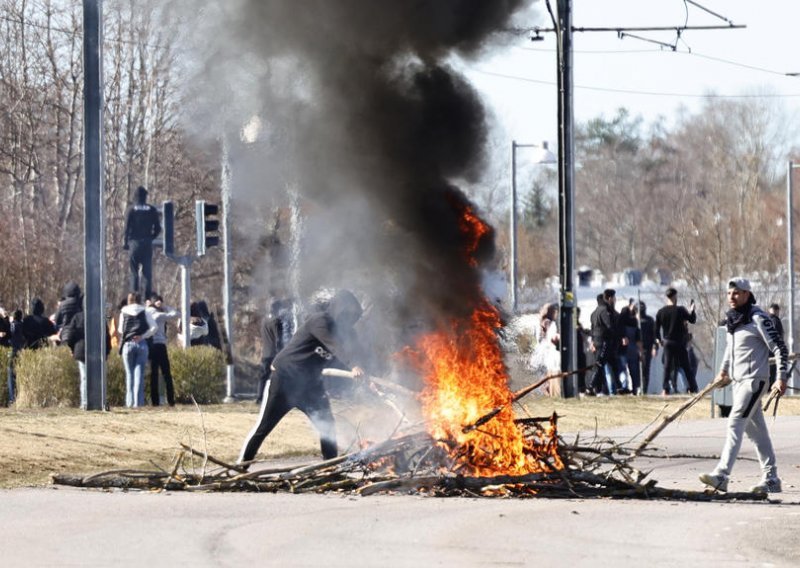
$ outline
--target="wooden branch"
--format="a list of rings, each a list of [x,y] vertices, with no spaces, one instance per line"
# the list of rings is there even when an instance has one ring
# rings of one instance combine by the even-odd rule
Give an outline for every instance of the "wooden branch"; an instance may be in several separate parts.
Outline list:
[[[714,389],[725,386],[730,383],[730,379],[718,377],[690,399],[682,404],[676,411],[669,415],[662,418],[662,422],[654,428],[633,452],[634,457],[638,456],[665,428]]]
[[[379,386],[406,396],[416,396],[416,392],[392,381],[383,378],[366,375],[363,378],[367,381],[374,383]],[[323,376],[346,378],[356,380],[360,379],[353,375],[352,371],[348,371],[334,368],[327,368],[322,371]]]
[[[577,370],[549,375],[522,389],[513,394],[509,402],[498,406],[481,417],[471,424],[467,425],[462,428],[462,433],[467,433],[474,430],[493,419],[496,416],[507,406],[516,402],[528,394],[552,380],[560,379],[577,373],[584,372],[594,367],[594,364]]]
[[[244,465],[231,464],[215,458],[206,452],[202,452],[191,447],[181,442],[180,445],[183,449],[192,453],[193,454],[203,458],[215,464],[233,471],[244,473],[248,471],[248,467]]]

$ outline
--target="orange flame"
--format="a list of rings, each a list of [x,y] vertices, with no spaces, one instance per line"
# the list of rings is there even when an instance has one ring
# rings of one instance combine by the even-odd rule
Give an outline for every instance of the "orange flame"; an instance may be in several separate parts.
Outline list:
[[[524,436],[514,420],[512,394],[507,385],[507,373],[496,332],[501,326],[499,312],[484,299],[468,318],[452,321],[448,327],[420,337],[414,349],[407,350],[412,364],[425,378],[425,387],[421,395],[422,407],[429,425],[429,433],[444,446],[454,461],[454,470],[467,474],[484,476],[501,474],[519,475],[552,469],[546,457],[552,458],[552,467],[563,467],[554,448],[555,433],[553,428],[541,446]],[[467,207],[462,213],[461,226],[467,240],[465,253],[471,265],[477,265],[473,256],[481,239],[490,229]],[[465,427],[470,426],[493,409],[500,410],[491,420],[465,433]]]

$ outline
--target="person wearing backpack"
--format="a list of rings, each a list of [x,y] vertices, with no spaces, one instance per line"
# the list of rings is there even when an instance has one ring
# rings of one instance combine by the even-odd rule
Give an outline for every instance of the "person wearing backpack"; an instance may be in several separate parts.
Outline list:
[[[157,324],[141,302],[141,296],[137,293],[132,292],[128,294],[127,305],[122,308],[119,321],[120,347],[126,378],[126,407],[141,407],[145,405],[144,374],[149,352],[147,339],[155,334],[157,330]]]

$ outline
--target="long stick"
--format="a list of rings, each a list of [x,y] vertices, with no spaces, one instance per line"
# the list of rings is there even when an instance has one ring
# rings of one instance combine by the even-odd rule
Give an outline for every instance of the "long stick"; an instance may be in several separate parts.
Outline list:
[[[510,401],[500,405],[478,419],[473,423],[463,427],[461,432],[467,433],[481,426],[491,420],[507,406],[515,402],[550,381],[586,371],[594,367],[594,364],[577,370],[548,375],[536,382],[514,393]]]
[[[364,378],[368,381],[392,391],[409,396],[415,396],[415,392],[403,386],[383,378],[371,376],[365,376]],[[333,368],[327,368],[322,371],[322,376],[329,376],[353,379],[357,378],[349,371]]]
[[[663,418],[661,423],[653,429],[635,450],[632,456],[638,456],[668,425],[679,417],[686,411],[707,395],[708,393],[717,388],[730,384],[728,379],[717,378],[683,404],[673,413]]]

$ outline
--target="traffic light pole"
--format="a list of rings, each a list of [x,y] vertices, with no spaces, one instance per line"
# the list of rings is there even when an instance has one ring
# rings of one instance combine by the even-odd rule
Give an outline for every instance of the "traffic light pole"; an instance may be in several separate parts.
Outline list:
[[[231,189],[231,173],[227,137],[223,137],[222,158],[221,195],[222,200],[221,225],[221,233],[223,249],[223,259],[224,281],[223,291],[224,313],[224,326],[226,334],[228,347],[228,356],[232,353],[233,338],[232,311],[232,297],[231,253],[228,217]],[[228,403],[234,402],[235,381],[234,366],[231,358],[229,358],[226,367],[226,396],[223,402]]]

